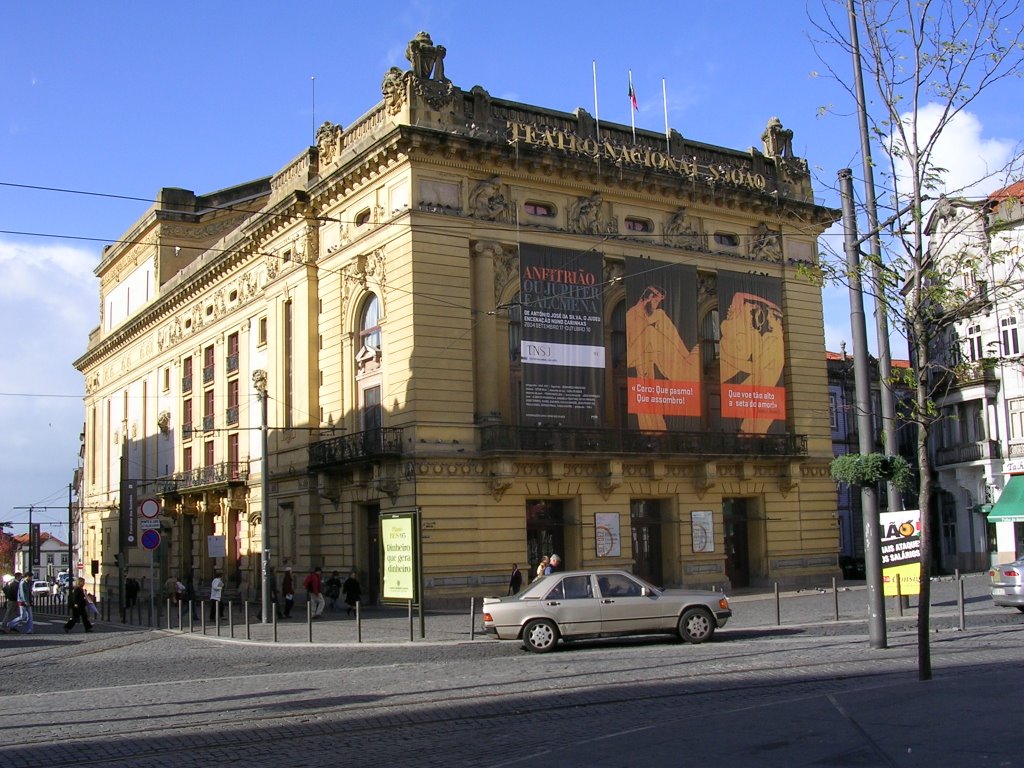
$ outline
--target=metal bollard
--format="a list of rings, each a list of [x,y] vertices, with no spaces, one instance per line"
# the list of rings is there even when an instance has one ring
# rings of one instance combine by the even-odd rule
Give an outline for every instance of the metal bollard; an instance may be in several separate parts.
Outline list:
[[[781,618],[780,595],[778,582],[774,582],[774,587],[775,609],[776,625],[781,627]]]
[[[167,606],[167,630],[171,631],[172,627],[171,606],[171,601],[169,597],[166,602]],[[179,611],[179,630],[180,628],[180,609]]]
[[[357,631],[357,642],[361,643],[361,602],[357,601],[355,605],[355,615]]]
[[[229,637],[233,639],[234,637],[233,607],[233,604],[230,600],[228,603],[228,617],[229,633]]]
[[[832,587],[834,606],[834,620],[837,621],[839,620],[839,601],[837,587],[837,581],[835,577],[832,577]]]
[[[221,601],[217,600],[218,601],[212,601],[214,609],[214,618],[216,625],[216,633],[219,638],[221,632],[220,628],[221,620],[221,615],[220,611],[221,605]]]
[[[200,601],[200,618],[201,628],[202,634],[206,635],[206,601]]]
[[[307,624],[308,642],[313,643],[312,615],[312,606],[311,602],[307,601],[306,605],[307,611]]]
[[[194,620],[195,616],[194,609],[194,604],[191,598],[188,602],[189,622],[189,633],[191,634],[194,630]]]
[[[183,618],[182,613],[183,605],[180,599],[177,603],[178,621],[178,631],[181,632],[183,631]],[[170,601],[167,602],[170,604]],[[168,610],[170,611],[170,607]]]
[[[278,642],[278,620],[277,613],[275,610],[272,614],[273,640],[274,643]]]
[[[251,640],[251,633],[249,617],[249,605],[248,601],[243,603],[244,609],[244,619],[246,630],[246,640]]]
[[[471,640],[475,639],[475,597],[470,597],[470,638]]]
[[[414,642],[413,606],[411,598],[408,602],[408,613],[409,635],[409,642]]]
[[[896,586],[896,591],[898,610],[898,614],[901,618],[904,614],[904,610],[903,597],[901,589],[901,583],[900,574],[895,574]]]
[[[958,601],[959,623],[959,631],[964,631],[966,627],[965,614],[965,588],[963,580],[958,577],[957,579],[958,589]]]

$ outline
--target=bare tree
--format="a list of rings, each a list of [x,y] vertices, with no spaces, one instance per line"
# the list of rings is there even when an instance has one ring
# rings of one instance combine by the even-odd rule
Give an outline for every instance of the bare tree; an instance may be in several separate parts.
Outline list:
[[[912,418],[918,425],[916,451],[920,474],[918,494],[921,511],[921,580],[918,622],[919,679],[930,680],[929,617],[932,535],[929,516],[934,491],[928,445],[930,429],[935,420],[937,387],[947,380],[938,369],[947,364],[934,356],[934,343],[951,323],[973,308],[964,288],[948,280],[951,258],[955,268],[972,267],[979,255],[971,250],[945,255],[942,265],[931,259],[926,222],[931,205],[940,194],[956,195],[987,180],[990,191],[1000,187],[1020,166],[1020,154],[971,182],[954,182],[939,160],[943,139],[953,124],[974,106],[997,99],[1009,81],[1024,75],[1024,13],[1019,2],[1007,0],[837,0],[823,5],[823,17],[812,20],[829,49],[818,47],[823,61],[835,80],[855,99],[852,76],[846,75],[853,51],[849,20],[856,19],[867,94],[866,107],[875,160],[885,181],[886,192],[878,196],[884,246],[874,265],[877,280],[864,279],[895,328],[906,328],[908,348],[914,362],[913,381],[915,396]],[[833,275],[843,278],[841,265]],[[847,55],[834,55],[836,47]]]

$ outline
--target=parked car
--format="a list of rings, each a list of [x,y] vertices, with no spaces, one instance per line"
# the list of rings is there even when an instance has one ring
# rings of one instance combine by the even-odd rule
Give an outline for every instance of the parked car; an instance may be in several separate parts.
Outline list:
[[[31,591],[33,596],[44,596],[52,594],[51,585],[46,581],[38,580],[33,582]]]
[[[483,598],[483,630],[503,640],[521,640],[527,651],[546,652],[554,649],[559,640],[650,634],[669,634],[691,643],[700,643],[711,639],[716,629],[724,626],[732,614],[727,597],[722,593],[705,591],[662,590],[625,571],[615,570],[557,572],[540,579],[515,596]]]
[[[991,595],[996,606],[1015,607],[1020,611],[1024,613],[1024,556],[1012,562],[993,567],[989,572],[991,583]]]

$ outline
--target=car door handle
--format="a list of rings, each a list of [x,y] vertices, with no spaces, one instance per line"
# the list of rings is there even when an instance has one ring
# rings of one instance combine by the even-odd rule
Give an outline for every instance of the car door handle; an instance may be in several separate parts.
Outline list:
[[[560,605],[560,601],[549,601],[545,603],[547,604],[545,605],[552,606],[556,606]]]
[[[601,599],[603,604],[608,604],[613,603],[616,601],[610,598]]]

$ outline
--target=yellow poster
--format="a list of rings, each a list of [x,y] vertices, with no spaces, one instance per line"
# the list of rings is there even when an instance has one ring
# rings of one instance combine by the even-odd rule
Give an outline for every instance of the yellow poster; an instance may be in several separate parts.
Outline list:
[[[415,516],[404,515],[381,518],[382,565],[383,575],[383,599],[388,600],[416,600],[416,549]]]
[[[904,510],[879,514],[880,523],[882,560],[883,592],[885,596],[916,595],[920,593],[921,566],[920,557],[920,546],[921,530],[919,510]]]

